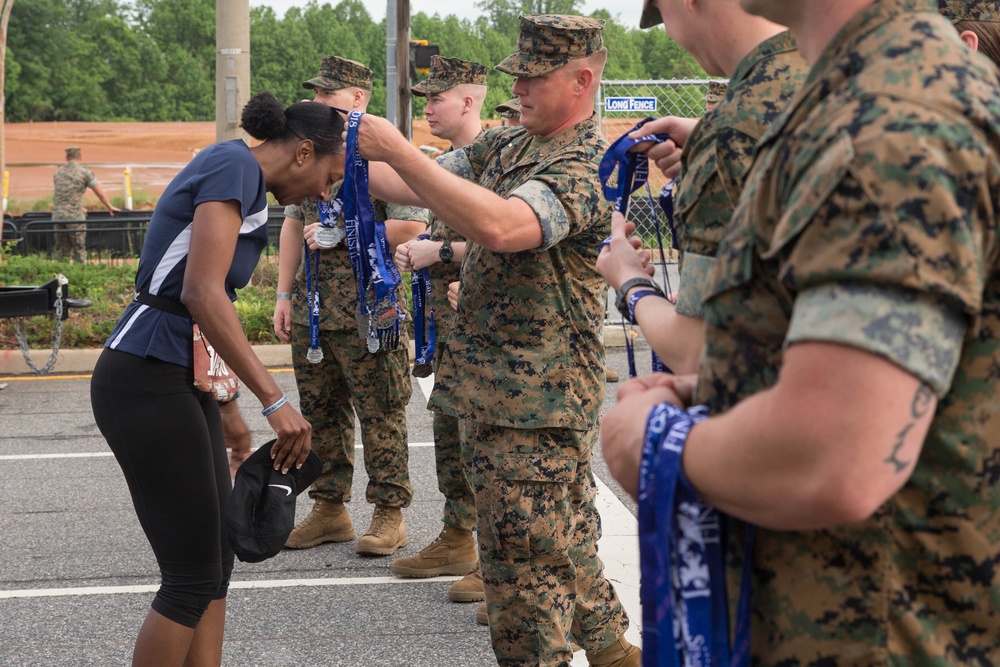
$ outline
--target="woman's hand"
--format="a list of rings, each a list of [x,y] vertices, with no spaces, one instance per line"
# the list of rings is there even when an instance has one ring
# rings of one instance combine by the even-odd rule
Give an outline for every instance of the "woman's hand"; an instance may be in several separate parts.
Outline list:
[[[303,465],[311,448],[311,440],[312,426],[289,403],[285,404],[267,416],[267,420],[277,435],[277,439],[271,450],[271,456],[274,461],[274,469],[287,473],[292,467],[299,468]]]

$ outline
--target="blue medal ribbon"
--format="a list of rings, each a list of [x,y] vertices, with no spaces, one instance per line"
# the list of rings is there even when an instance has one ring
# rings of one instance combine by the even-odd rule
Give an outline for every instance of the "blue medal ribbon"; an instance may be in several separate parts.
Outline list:
[[[670,139],[667,134],[648,134],[635,139],[628,136],[655,118],[646,117],[613,143],[606,152],[599,165],[599,174],[605,199],[614,203],[615,210],[626,216],[631,193],[645,185],[653,217],[658,246],[660,252],[664,294],[669,295],[672,291],[667,270],[659,220],[648,181],[649,171],[648,156],[645,151],[629,152],[637,144],[649,141],[661,143]],[[629,377],[636,377],[635,353],[624,316],[622,324],[629,368]],[[672,372],[655,353],[651,351],[651,367],[653,372]],[[668,223],[673,233],[673,212],[672,205],[668,215]],[[603,244],[611,241],[607,239]]]
[[[748,528],[735,642],[730,649],[725,574],[726,536],[723,529],[731,519],[700,500],[681,468],[681,457],[691,428],[708,416],[704,405],[685,411],[666,402],[654,407],[648,418],[641,461],[638,493],[641,567],[640,597],[643,607],[643,667],[676,667],[691,665],[717,665],[731,667],[744,667],[749,664],[749,567],[752,545],[752,527]]]
[[[362,112],[354,111],[349,114],[346,145],[347,157],[343,184],[345,228],[352,265],[357,285],[359,315],[368,319],[368,348],[373,353],[381,349],[395,349],[399,343],[400,323],[405,317],[398,305],[395,291],[402,278],[391,256],[383,222],[376,221],[369,193],[368,162],[361,156],[357,143],[358,129]]]
[[[309,310],[310,348],[306,355],[308,360],[313,363],[319,363],[322,359],[322,352],[319,346],[319,332],[320,310],[319,280],[320,250],[311,253],[307,242],[303,240],[304,248],[306,288],[308,299],[307,303]],[[315,259],[315,269],[311,270],[313,255]]]
[[[430,269],[426,267],[412,272],[411,282],[414,324],[414,343],[417,356],[415,360],[413,374],[418,377],[427,377],[435,354],[436,338],[434,311],[432,299]],[[419,234],[417,240],[427,240],[431,237],[427,234]]]

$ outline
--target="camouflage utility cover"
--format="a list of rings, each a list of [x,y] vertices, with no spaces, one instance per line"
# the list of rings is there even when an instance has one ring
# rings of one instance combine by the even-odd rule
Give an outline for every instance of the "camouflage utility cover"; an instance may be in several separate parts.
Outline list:
[[[753,158],[755,145],[804,80],[809,68],[798,52],[795,42],[787,31],[763,42],[744,57],[734,72],[724,99],[702,119],[686,142],[682,155],[682,174],[676,197],[677,229],[684,258],[677,312],[692,317],[701,317],[701,303],[706,274],[731,217]]]
[[[520,28],[517,51],[494,68],[499,71],[518,77],[534,77],[553,71],[573,60],[587,57],[604,50],[602,31],[606,21],[579,16],[547,14],[543,15],[524,15],[520,17]]]
[[[77,220],[86,218],[86,212],[82,205],[82,199],[88,187],[92,187],[98,184],[98,180],[92,172],[79,164],[71,161],[59,167],[54,174],[54,193],[52,207],[52,220]]]
[[[355,87],[370,91],[373,87],[373,71],[359,62],[335,56],[323,56],[319,75],[301,84],[304,88],[313,89],[339,90],[344,88]]]
[[[518,114],[520,113],[521,109],[520,103],[518,98],[514,98],[496,106],[495,111],[503,113],[504,112]]]
[[[415,95],[420,96],[443,92],[461,84],[487,86],[486,74],[488,70],[485,66],[477,62],[453,58],[445,58],[435,54],[431,59],[428,78],[420,82],[411,88],[411,92]]]
[[[611,204],[603,199],[596,166],[607,145],[593,117],[544,142],[537,142],[522,128],[492,128],[473,144],[437,159],[446,168],[504,197],[518,196],[533,208],[542,226],[543,242],[539,249],[513,253],[495,253],[473,243],[468,244],[462,270],[462,290],[453,332],[445,347],[429,406],[462,419],[515,428],[590,428],[598,418],[604,392],[604,349],[602,339],[606,285],[595,269],[599,242],[610,233]]]
[[[706,87],[706,91],[703,97],[703,101],[707,104],[712,103],[716,104],[725,98],[727,87],[727,82],[723,81],[709,81]]]
[[[1000,3],[996,0],[991,1],[983,0],[938,0],[938,4],[940,13],[954,22],[963,20],[987,22],[1000,22]]]
[[[338,246],[320,251],[318,288],[320,297],[320,328],[324,330],[357,330],[356,316],[357,304],[356,282],[354,277],[349,253],[343,240]],[[302,261],[292,291],[292,311],[294,324],[309,325],[308,293],[305,277],[305,261],[311,261],[311,271],[316,271],[315,250],[305,254],[303,245]],[[385,203],[372,197],[376,220],[396,219],[401,220],[418,220],[426,222],[427,214],[424,209]],[[287,206],[284,212],[286,216],[302,221],[306,226],[320,221],[316,203],[310,200],[298,205]],[[397,302],[406,310],[405,288],[401,284],[397,289]],[[337,221],[337,226],[343,227],[344,222],[342,214]],[[338,182],[331,188],[334,192],[341,186]],[[316,280],[315,272],[312,279]]]
[[[826,48],[799,94],[762,139],[757,158],[713,268],[705,306],[706,342],[695,399],[717,414],[776,383],[784,346],[807,340],[845,345],[879,354],[922,380],[940,396],[937,410],[913,473],[903,488],[866,521],[827,530],[795,532],[757,531],[753,554],[753,663],[769,665],[991,665],[1000,663],[1000,391],[1000,257],[997,224],[1000,199],[1000,97],[996,70],[966,48],[931,0],[879,0],[855,16]],[[733,557],[731,583],[740,575]]]

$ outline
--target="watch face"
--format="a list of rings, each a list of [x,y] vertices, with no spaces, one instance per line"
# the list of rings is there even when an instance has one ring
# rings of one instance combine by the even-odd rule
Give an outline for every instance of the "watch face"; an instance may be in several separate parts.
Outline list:
[[[442,261],[446,262],[450,262],[453,257],[453,248],[449,245],[442,245],[439,251],[439,255]]]

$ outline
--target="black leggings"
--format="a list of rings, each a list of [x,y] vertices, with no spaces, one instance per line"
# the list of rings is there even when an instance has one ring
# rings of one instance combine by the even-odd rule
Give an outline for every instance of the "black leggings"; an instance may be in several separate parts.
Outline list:
[[[226,597],[235,554],[222,533],[223,514],[232,488],[221,420],[213,395],[195,389],[191,369],[161,361],[105,348],[95,368],[91,385],[92,408],[98,425],[124,473],[140,523],[153,550],[161,571],[161,586],[152,603],[152,608],[167,618],[188,627],[196,627],[209,602]]]

